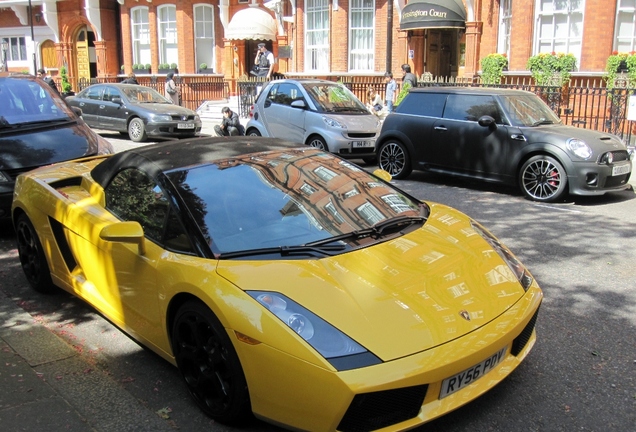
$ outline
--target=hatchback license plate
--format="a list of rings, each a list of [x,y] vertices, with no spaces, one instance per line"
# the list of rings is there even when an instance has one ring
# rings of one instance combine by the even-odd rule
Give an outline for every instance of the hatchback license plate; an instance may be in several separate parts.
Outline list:
[[[613,166],[612,171],[612,176],[614,176],[626,174],[630,172],[631,168],[630,164],[625,164],[621,165]]]
[[[443,381],[439,398],[441,399],[451,394],[460,390],[480,378],[493,369],[505,358],[505,353],[508,351],[506,346],[499,351],[483,361],[464,371]]]
[[[178,123],[177,128],[180,129],[194,129],[195,127],[196,126],[192,123]]]
[[[353,147],[358,148],[373,148],[375,144],[374,141],[353,141],[352,144]]]

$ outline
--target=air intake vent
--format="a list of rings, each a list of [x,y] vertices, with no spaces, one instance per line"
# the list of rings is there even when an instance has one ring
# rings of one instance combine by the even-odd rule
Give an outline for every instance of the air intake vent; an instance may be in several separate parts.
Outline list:
[[[511,350],[512,355],[516,356],[523,350],[530,338],[535,327],[536,322],[539,310],[538,308],[534,315],[518,337],[514,339]]]
[[[355,395],[353,400],[338,427],[339,432],[362,432],[380,429],[416,417],[421,409],[428,385],[410,387]]]

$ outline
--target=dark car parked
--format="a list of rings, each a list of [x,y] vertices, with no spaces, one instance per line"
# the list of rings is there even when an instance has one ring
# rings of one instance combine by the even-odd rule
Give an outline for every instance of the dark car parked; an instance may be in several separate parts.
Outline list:
[[[518,186],[527,198],[538,201],[550,202],[562,199],[566,193],[581,195],[598,195],[627,188],[632,168],[631,156],[625,144],[616,135],[564,125],[552,110],[535,94],[519,90],[487,88],[433,87],[412,89],[396,109],[384,122],[378,142],[377,153],[379,166],[398,179],[405,178],[415,169],[493,181]]]
[[[100,154],[110,154],[114,152],[110,143],[90,129],[84,122],[60,97],[49,85],[39,78],[22,74],[0,73],[0,218],[9,218],[16,176],[22,173],[44,165]]]
[[[139,142],[147,140],[148,136],[159,137],[192,137],[201,131],[202,124],[198,115],[192,110],[176,105],[153,89],[145,86],[129,84],[95,84],[88,87],[75,96],[66,97],[66,101],[72,106],[80,108],[84,119],[89,126],[100,129],[117,131],[123,133],[127,133],[132,141]]]

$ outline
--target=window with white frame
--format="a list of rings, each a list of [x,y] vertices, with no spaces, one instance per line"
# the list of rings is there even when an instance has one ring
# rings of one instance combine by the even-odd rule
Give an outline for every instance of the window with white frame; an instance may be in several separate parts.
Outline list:
[[[3,37],[2,40],[3,43],[8,43],[6,54],[6,61],[27,61],[27,54],[26,41],[25,37]],[[5,55],[5,53],[0,53],[0,56]]]
[[[349,27],[349,71],[374,71],[374,34],[375,0],[350,0]]]
[[[636,0],[618,0],[617,7],[617,12],[614,45],[614,50],[623,53],[623,52],[628,53],[636,50]]]
[[[151,60],[150,37],[149,28],[148,7],[136,7],[131,9],[131,24],[132,44],[133,64],[150,64]]]
[[[194,6],[194,28],[196,64],[198,68],[203,63],[207,64],[208,68],[212,68],[215,63],[214,15],[214,10],[212,5],[204,4],[198,4]]]
[[[536,29],[535,54],[552,52],[573,54],[580,61],[581,51],[583,31],[583,18],[585,6],[585,0],[537,0],[537,6]]]
[[[178,65],[178,56],[176,12],[176,5],[162,5],[157,8],[158,31],[159,53],[159,63],[170,64],[174,63]]]
[[[305,21],[306,25],[305,38],[305,71],[329,71],[329,65],[329,0],[306,0],[306,6]]]
[[[510,42],[511,32],[512,12],[512,8],[511,6],[512,0],[501,0],[500,7],[499,30],[498,48],[497,53],[506,54],[509,59],[510,57]]]

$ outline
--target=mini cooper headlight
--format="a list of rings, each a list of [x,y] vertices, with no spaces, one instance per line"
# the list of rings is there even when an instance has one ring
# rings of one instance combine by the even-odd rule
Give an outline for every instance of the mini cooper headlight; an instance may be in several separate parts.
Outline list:
[[[272,313],[305,340],[338,370],[344,370],[381,363],[378,358],[345,334],[310,311],[280,293],[255,291],[246,292]]]
[[[329,126],[331,127],[343,129],[347,129],[346,125],[343,124],[332,118],[325,116],[321,117],[325,123]]]
[[[569,139],[566,144],[569,151],[570,151],[580,158],[585,159],[589,159],[592,155],[592,151],[590,147],[583,141],[579,139]]]
[[[482,237],[505,262],[514,274],[525,291],[527,291],[532,283],[533,279],[523,264],[513,255],[511,251],[482,226],[475,221],[471,220],[471,227]]]

